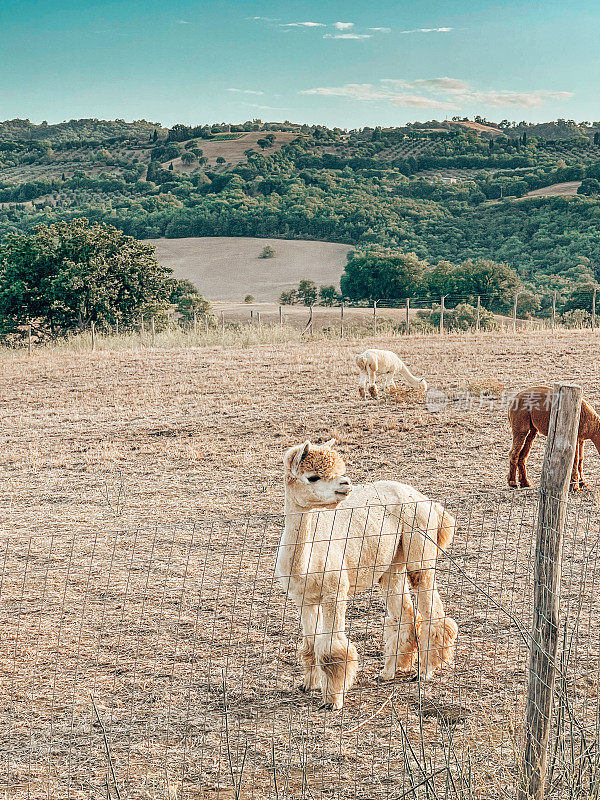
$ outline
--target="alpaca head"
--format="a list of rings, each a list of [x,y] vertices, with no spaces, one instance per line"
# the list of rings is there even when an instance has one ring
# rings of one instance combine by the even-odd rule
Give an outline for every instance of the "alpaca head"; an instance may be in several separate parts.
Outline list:
[[[322,445],[312,445],[310,441],[291,447],[284,455],[284,478],[287,492],[291,495],[296,505],[306,509],[319,508],[334,508],[350,493],[352,486],[350,479],[344,476],[345,466],[343,459],[332,447],[336,440],[333,439]]]

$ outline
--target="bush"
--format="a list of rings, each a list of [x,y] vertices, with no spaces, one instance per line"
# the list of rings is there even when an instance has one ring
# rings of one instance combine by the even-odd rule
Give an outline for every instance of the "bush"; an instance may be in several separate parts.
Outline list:
[[[565,312],[562,316],[562,322],[565,327],[570,328],[580,328],[589,327],[591,323],[591,316],[589,312],[583,309],[575,309]]]
[[[247,294],[244,299],[244,302],[250,304],[255,302],[255,297],[251,294]]]
[[[447,308],[444,312],[444,328],[450,330],[462,331],[475,330],[477,318],[477,308],[469,303],[461,302],[454,308]],[[480,306],[480,329],[486,331],[496,330],[499,326],[491,312]],[[419,317],[424,318],[428,317],[431,323],[435,328],[439,329],[441,314],[441,307],[436,304],[430,313],[426,312],[419,312]]]
[[[260,253],[259,257],[264,259],[268,258],[272,258],[276,256],[276,250],[272,246],[266,245]]]

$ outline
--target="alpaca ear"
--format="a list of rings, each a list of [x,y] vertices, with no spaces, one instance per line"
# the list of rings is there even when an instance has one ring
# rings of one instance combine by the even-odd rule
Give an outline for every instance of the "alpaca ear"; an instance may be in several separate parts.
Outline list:
[[[303,444],[297,445],[289,449],[284,456],[284,465],[286,473],[294,476],[298,474],[299,469],[301,462],[308,452],[310,447],[310,440],[306,440]]]
[[[336,440],[337,439],[333,438],[326,442],[325,442],[323,446],[330,449],[335,445]]]

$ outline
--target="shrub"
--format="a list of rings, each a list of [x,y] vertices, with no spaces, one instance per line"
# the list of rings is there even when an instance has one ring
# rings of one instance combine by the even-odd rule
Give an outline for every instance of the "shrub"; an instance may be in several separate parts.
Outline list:
[[[260,253],[259,257],[264,259],[268,258],[272,258],[276,256],[276,250],[272,246],[266,245]]]

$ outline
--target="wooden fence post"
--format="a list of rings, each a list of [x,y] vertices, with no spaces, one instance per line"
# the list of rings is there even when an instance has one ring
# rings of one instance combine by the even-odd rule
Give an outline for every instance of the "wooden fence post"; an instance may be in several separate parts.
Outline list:
[[[283,312],[282,307],[283,306],[279,305],[279,321],[280,327],[283,327]]]
[[[445,299],[446,295],[441,297],[440,312],[440,334],[444,334],[444,319],[445,303]]]
[[[521,292],[517,291],[515,295],[513,307],[513,333],[517,333],[516,332],[517,310],[518,298],[521,293]]]
[[[151,342],[153,348],[155,345],[155,318],[153,315],[151,318]]]
[[[552,330],[555,330],[556,320],[556,308],[557,292],[555,289],[553,293],[552,314]]]
[[[28,354],[31,355],[32,353],[32,326],[31,322],[29,323],[28,324]]]
[[[406,334],[410,336],[410,300],[408,297],[406,300]]]
[[[477,299],[477,305],[476,326],[476,333],[479,333],[480,329],[481,304],[481,298],[478,294]]]
[[[550,730],[556,658],[558,641],[562,538],[565,522],[570,480],[574,459],[581,404],[582,390],[577,384],[554,384],[547,443],[540,485],[534,572],[533,624],[529,662],[524,748],[521,773],[522,784],[519,788],[518,800],[543,800],[547,761],[547,749]]]
[[[340,334],[341,338],[344,338],[344,304],[342,300],[340,308]]]
[[[140,328],[140,335],[143,336],[144,332],[144,316],[142,313],[141,317]]]
[[[594,287],[593,293],[592,308],[592,330],[595,330],[596,326],[596,307],[597,291],[597,287]]]
[[[376,336],[377,334],[377,301],[373,301],[373,335]]]
[[[95,349],[96,344],[95,329],[95,325],[94,321],[91,321],[91,348],[93,352]]]

